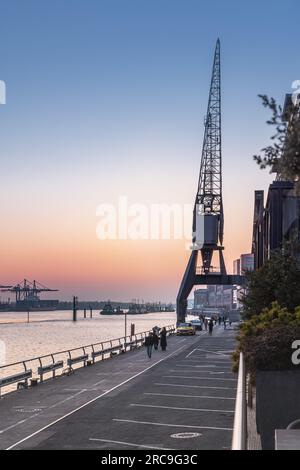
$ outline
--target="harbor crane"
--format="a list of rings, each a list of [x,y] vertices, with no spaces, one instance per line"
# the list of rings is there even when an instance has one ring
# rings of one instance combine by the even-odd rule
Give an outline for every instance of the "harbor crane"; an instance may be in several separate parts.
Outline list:
[[[2,292],[10,292],[15,294],[16,304],[21,302],[28,303],[37,302],[40,300],[38,295],[42,292],[51,292],[58,291],[58,289],[51,289],[38,282],[35,280],[31,281],[24,279],[22,283],[19,283],[14,286],[0,286]]]
[[[222,194],[222,162],[221,129],[221,77],[220,54],[220,40],[218,39],[216,44],[206,118],[199,178],[193,213],[193,228],[192,251],[180,287],[177,298],[177,322],[184,322],[187,308],[187,300],[192,288],[196,285],[243,285],[245,281],[242,275],[227,275],[223,254],[224,248],[223,244],[224,220]],[[219,263],[219,268],[212,267],[213,253],[218,253]]]

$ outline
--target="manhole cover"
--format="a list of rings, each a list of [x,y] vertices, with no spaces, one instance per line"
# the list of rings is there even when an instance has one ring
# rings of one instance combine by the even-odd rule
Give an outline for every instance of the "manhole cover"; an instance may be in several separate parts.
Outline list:
[[[186,432],[182,433],[176,433],[171,435],[172,438],[181,439],[194,438],[202,436],[202,434],[201,433],[191,432]]]

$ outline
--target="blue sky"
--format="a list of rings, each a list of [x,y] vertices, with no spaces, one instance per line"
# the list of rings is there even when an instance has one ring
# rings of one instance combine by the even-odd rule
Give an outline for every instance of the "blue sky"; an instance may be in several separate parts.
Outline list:
[[[270,129],[264,124],[268,115],[256,97],[260,93],[270,94],[282,102],[293,80],[300,79],[298,52],[300,7],[297,1],[222,1],[206,2],[198,0],[56,0],[49,1],[27,0],[0,0],[0,78],[7,84],[7,104],[0,107],[0,140],[2,185],[1,212],[8,220],[3,236],[2,246],[16,232],[29,235],[25,246],[29,261],[34,256],[37,240],[42,250],[41,225],[47,229],[48,236],[58,244],[62,241],[53,227],[59,227],[60,233],[81,227],[87,237],[95,237],[95,211],[98,204],[114,199],[120,194],[129,194],[133,201],[191,203],[196,189],[203,136],[203,123],[207,102],[214,47],[217,37],[221,39],[224,196],[225,210],[225,240],[230,254],[228,264],[243,250],[248,251],[250,247],[253,199],[253,189],[266,189],[272,179],[267,172],[261,172],[252,161],[252,156],[269,141]],[[23,278],[24,267],[18,267],[16,250],[11,246],[6,252],[14,267],[10,277]],[[171,298],[178,287],[172,281],[166,288]],[[47,279],[47,272],[40,269],[39,275]],[[74,254],[80,245],[78,239],[74,244]],[[181,277],[182,265],[178,266],[178,276]],[[1,272],[1,279],[5,280],[6,272]]]
[[[37,158],[46,168],[51,162],[40,154],[36,157],[34,147],[49,148],[49,144],[66,145],[74,154],[60,162],[62,166],[77,158],[76,147],[82,144],[85,149],[88,141],[111,144],[115,138],[125,146],[131,144],[132,140],[171,142],[188,137],[190,143],[195,144],[195,130],[201,147],[203,117],[205,112],[213,49],[217,37],[221,38],[222,54],[222,66],[224,145],[229,144],[239,136],[244,143],[253,142],[253,132],[259,137],[265,135],[263,126],[264,114],[256,97],[259,92],[269,93],[281,99],[299,72],[297,57],[299,7],[296,1],[278,2],[269,1],[257,2],[224,1],[204,2],[197,0],[174,1],[102,0],[55,0],[50,2],[1,0],[0,38],[1,76],[7,83],[7,108],[1,110],[3,135],[1,141],[11,147],[10,132],[13,128],[20,138],[14,142],[16,151],[21,144],[29,145],[30,154],[25,156],[35,163]],[[169,152],[165,159],[173,165],[176,161]],[[78,138],[76,145],[71,145],[75,131]]]

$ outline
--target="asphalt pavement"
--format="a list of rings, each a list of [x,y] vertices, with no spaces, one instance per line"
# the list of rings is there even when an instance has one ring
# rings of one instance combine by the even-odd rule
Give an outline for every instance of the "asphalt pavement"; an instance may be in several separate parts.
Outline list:
[[[233,427],[237,377],[231,370],[231,353],[234,348],[234,331],[217,326],[210,337],[205,331],[194,337],[169,337],[167,351],[153,351],[151,359],[147,358],[145,347],[81,371],[76,371],[75,378],[64,377],[35,388],[33,395],[27,391],[20,391],[17,395],[5,398],[0,402],[0,415],[6,404],[13,408],[16,416],[20,406],[29,407],[30,414],[25,415],[25,422],[16,421],[0,430],[0,444],[2,448],[25,449],[155,449],[199,450],[204,449],[230,449]],[[56,401],[63,389],[67,395],[65,400]],[[22,392],[27,404],[17,405],[15,399],[22,400]],[[52,386],[51,403],[47,401]],[[6,409],[7,420],[10,410]]]

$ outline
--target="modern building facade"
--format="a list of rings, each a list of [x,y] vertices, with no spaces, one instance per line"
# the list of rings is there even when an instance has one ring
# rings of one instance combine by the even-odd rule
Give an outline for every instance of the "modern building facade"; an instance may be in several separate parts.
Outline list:
[[[200,309],[204,308],[208,306],[208,290],[204,288],[202,289],[196,289],[194,292],[194,309]]]
[[[264,203],[264,191],[255,191],[252,246],[252,253],[254,257],[254,268],[259,269],[270,256],[272,251],[282,247],[284,241],[296,241],[300,242],[300,197],[295,190],[295,186],[293,181],[284,181],[278,174],[276,179],[269,187],[265,206]],[[300,102],[299,97],[295,100],[292,99],[292,95],[287,95],[283,110],[283,120],[287,122],[289,126],[296,119],[300,119],[299,111],[300,107]]]
[[[250,271],[254,269],[254,254],[252,253],[249,253],[245,254],[241,254],[240,258],[233,261],[233,268],[234,274],[240,275],[244,275],[247,271]]]
[[[246,254],[242,254],[240,258],[240,274],[244,275],[247,271],[252,271],[254,268],[254,255],[253,253],[250,253]]]
[[[236,308],[236,286],[228,285],[213,285],[202,289],[196,289],[194,292],[194,310],[199,311],[208,307],[212,307],[221,308],[227,310],[232,310]]]
[[[240,258],[239,258],[235,260],[234,259],[233,266],[233,274],[238,275],[240,275],[241,271],[240,270]]]

